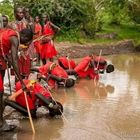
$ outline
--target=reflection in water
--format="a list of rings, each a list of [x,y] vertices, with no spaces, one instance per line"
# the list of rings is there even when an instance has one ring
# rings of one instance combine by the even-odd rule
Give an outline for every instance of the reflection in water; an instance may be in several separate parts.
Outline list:
[[[98,140],[140,140],[140,104],[140,75],[139,71],[140,67],[140,54],[131,54],[129,55],[122,55],[110,56],[110,59],[115,66],[115,70],[113,73],[100,75],[100,82],[95,82],[94,80],[82,79],[78,81],[73,88],[68,89],[60,88],[54,91],[52,94],[54,98],[62,103],[64,107],[64,118],[56,119],[58,118],[50,118],[44,115],[40,119],[34,120],[36,131],[35,140]],[[0,135],[0,140],[31,140],[33,139],[31,130],[30,125],[28,120],[21,120],[21,125],[22,131],[11,134],[4,136]]]

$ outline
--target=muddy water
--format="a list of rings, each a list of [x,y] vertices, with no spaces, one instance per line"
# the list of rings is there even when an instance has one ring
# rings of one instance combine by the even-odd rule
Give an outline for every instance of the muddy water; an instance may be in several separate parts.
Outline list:
[[[61,88],[56,90],[52,93],[53,97],[62,103],[64,107],[64,113],[62,118],[50,118],[44,114],[41,114],[38,110],[39,116],[38,120],[34,120],[35,130],[37,135],[33,136],[28,119],[20,120],[20,129],[22,130],[12,133],[7,133],[7,135],[1,135],[0,140],[140,140],[140,71],[140,54],[131,54],[127,55],[122,55],[110,56],[109,58],[115,66],[115,72],[108,74],[100,75],[100,81],[96,82],[92,80],[85,79],[77,81],[75,87],[70,89],[65,89]]]

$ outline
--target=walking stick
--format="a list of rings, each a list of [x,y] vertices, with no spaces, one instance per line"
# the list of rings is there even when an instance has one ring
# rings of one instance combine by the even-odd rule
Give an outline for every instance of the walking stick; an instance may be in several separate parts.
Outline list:
[[[32,117],[31,116],[31,112],[30,111],[28,102],[27,98],[27,94],[24,90],[24,95],[27,109],[28,114],[31,126],[33,134],[35,134],[35,130]]]
[[[97,64],[96,70],[98,70],[100,58],[102,54],[102,49],[101,49],[99,54],[99,58]],[[94,81],[96,87],[97,87],[99,82],[99,80],[97,84],[96,78],[95,76]],[[97,96],[100,98],[99,92],[98,94],[97,92]]]
[[[19,89],[19,90],[12,94],[10,98],[10,100],[16,100],[14,99],[22,93],[24,93],[25,101],[26,105],[29,118],[32,130],[33,134],[35,134],[35,130],[33,122],[30,111],[28,102],[27,98],[27,94],[23,89]],[[31,83],[30,83],[25,86],[28,88],[31,86]]]
[[[102,54],[102,50],[101,48],[99,55],[99,59],[97,64],[97,68],[96,66],[97,70],[99,66],[99,62]]]
[[[10,95],[12,94],[11,81],[10,75],[8,67],[7,66],[7,72],[9,85]],[[6,65],[8,66],[8,64]]]
[[[70,63],[69,56],[66,57],[68,61],[68,68],[70,71],[71,68]]]

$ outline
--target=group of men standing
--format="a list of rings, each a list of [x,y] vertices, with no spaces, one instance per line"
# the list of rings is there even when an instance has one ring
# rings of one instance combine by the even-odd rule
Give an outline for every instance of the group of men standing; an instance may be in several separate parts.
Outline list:
[[[28,77],[30,73],[31,63],[31,61],[35,59],[34,58],[33,56],[35,52],[38,56],[38,61],[41,56],[42,63],[45,64],[47,59],[50,59],[50,61],[53,61],[53,56],[57,55],[57,51],[55,49],[53,42],[53,38],[55,34],[55,32],[59,30],[60,29],[48,20],[47,15],[44,15],[42,22],[43,22],[43,25],[40,24],[40,20],[38,15],[33,19],[29,12],[29,9],[24,7],[18,7],[14,9],[15,21],[9,23],[8,18],[7,16],[3,15],[0,16],[0,132],[9,131],[14,129],[14,126],[10,125],[7,124],[3,117],[4,106],[3,99],[4,87],[3,82],[4,84],[4,78],[6,69],[11,68],[16,78],[16,81],[20,81],[22,86],[22,90],[26,91],[28,90],[26,86],[23,81],[23,79]],[[55,29],[57,30],[52,30]],[[49,50],[48,48],[49,45]]]

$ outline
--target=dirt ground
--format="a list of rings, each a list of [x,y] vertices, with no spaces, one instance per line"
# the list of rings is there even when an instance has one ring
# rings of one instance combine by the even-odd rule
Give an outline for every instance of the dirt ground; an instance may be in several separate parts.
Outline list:
[[[79,58],[89,55],[93,53],[99,54],[100,50],[102,50],[102,55],[118,54],[125,53],[135,52],[136,51],[135,48],[134,44],[132,40],[122,40],[124,41],[119,41],[115,43],[111,43],[109,44],[105,43],[99,44],[101,43],[96,44],[92,44],[90,43],[86,44],[82,44],[66,42],[55,43],[55,46],[58,52],[58,57],[63,56],[68,56],[72,58]]]

